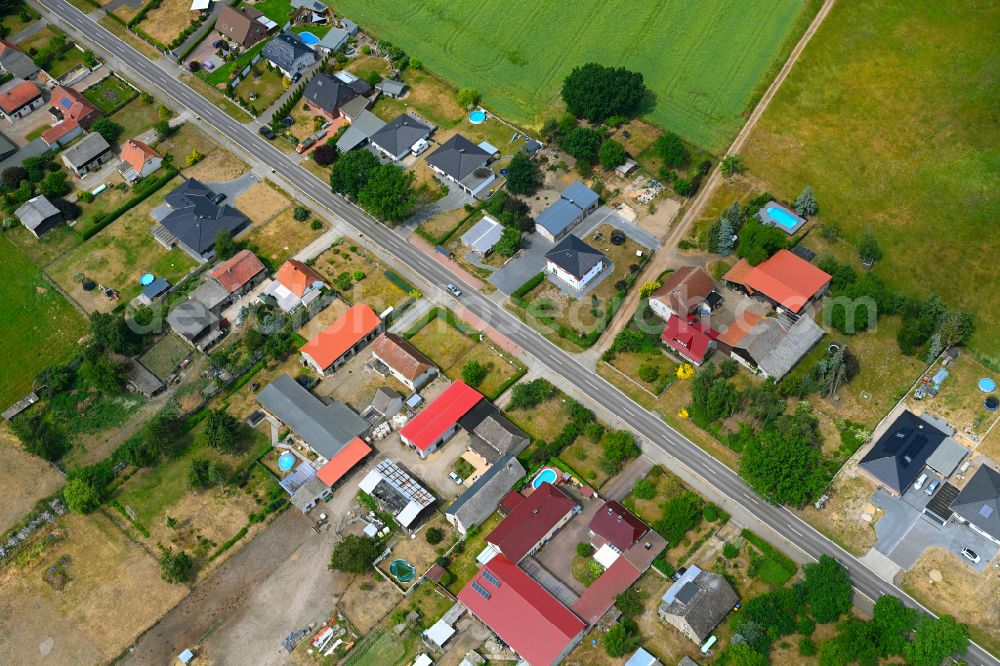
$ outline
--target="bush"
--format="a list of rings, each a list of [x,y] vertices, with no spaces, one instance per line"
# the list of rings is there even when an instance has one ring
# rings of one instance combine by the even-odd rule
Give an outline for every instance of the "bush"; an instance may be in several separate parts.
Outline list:
[[[454,582],[455,578],[454,574],[447,570],[445,570],[442,574],[440,578],[440,584],[445,587],[449,586]]]
[[[641,379],[646,382],[651,383],[655,382],[660,377],[660,367],[650,364],[644,364],[638,369],[638,374]]]
[[[96,510],[100,503],[100,497],[95,488],[81,478],[76,478],[69,481],[63,490],[63,497],[66,502],[68,508],[75,513],[86,514]]]
[[[594,550],[590,543],[582,542],[577,544],[576,549],[576,554],[580,557],[592,557]]]
[[[443,540],[444,536],[441,530],[435,527],[431,527],[426,530],[425,538],[427,542],[432,545],[435,545],[439,543]]]
[[[717,508],[712,504],[708,504],[705,508],[703,512],[703,516],[705,520],[710,523],[714,523],[719,517]]]
[[[726,542],[723,548],[723,556],[727,559],[732,559],[738,556],[740,551],[739,547],[735,544],[731,542]]]
[[[808,636],[804,636],[800,638],[798,645],[798,655],[807,657],[817,655],[818,649],[813,640]]]
[[[653,499],[657,493],[656,485],[654,481],[648,478],[644,478],[636,482],[633,488],[632,495],[638,499],[649,500]]]
[[[690,154],[684,143],[678,135],[672,132],[667,132],[657,138],[653,145],[653,148],[663,161],[665,167],[674,168],[682,166],[690,160]]]
[[[323,228],[323,225],[321,221],[317,219],[313,219],[310,224],[310,228],[315,231]]]
[[[479,386],[487,376],[488,372],[488,368],[483,364],[475,360],[468,360],[462,369],[462,378],[465,383],[474,388]]]
[[[456,97],[458,104],[464,108],[469,108],[477,104],[480,98],[478,91],[470,87],[466,87],[459,90]]]
[[[300,222],[306,221],[310,217],[310,213],[309,209],[304,206],[299,205],[294,208],[293,215],[293,219]]]
[[[508,410],[527,409],[536,406],[549,399],[555,393],[555,388],[551,383],[544,379],[537,379],[530,382],[520,383],[513,387],[510,401],[508,405]]]
[[[635,650],[641,642],[641,637],[638,632],[638,627],[634,621],[626,617],[621,621],[614,625],[604,636],[604,647],[607,654],[613,658],[621,657]]]
[[[685,491],[680,495],[670,499],[663,504],[662,518],[653,525],[654,529],[672,546],[680,542],[686,533],[697,526],[702,518],[703,510],[701,498],[693,492]]]
[[[167,582],[174,583],[178,583],[186,581],[190,579],[193,562],[186,552],[180,551],[175,554],[173,550],[160,545],[161,554],[158,560],[161,568],[161,577]]]

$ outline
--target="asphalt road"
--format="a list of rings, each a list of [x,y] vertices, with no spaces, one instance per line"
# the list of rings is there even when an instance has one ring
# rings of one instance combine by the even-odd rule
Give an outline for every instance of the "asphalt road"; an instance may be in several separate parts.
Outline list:
[[[254,127],[239,123],[164,70],[63,0],[36,0],[64,22],[130,67],[153,92],[172,99],[191,110],[203,122],[211,125],[320,205],[340,216],[351,226],[430,282],[439,286],[450,282],[463,286],[462,305],[501,332],[555,374],[561,375],[591,400],[624,420],[650,445],[660,447],[735,502],[741,504],[776,533],[811,557],[817,558],[825,554],[838,558],[847,566],[856,591],[873,601],[883,594],[893,594],[909,605],[929,611],[890,582],[884,581],[859,561],[782,506],[771,505],[756,495],[735,472],[706,453],[656,416],[652,415],[599,376],[488,298],[462,284],[458,278],[377,221],[330,190],[329,185],[307,171],[260,136]],[[972,642],[965,658],[969,664],[1000,665],[1000,661]]]

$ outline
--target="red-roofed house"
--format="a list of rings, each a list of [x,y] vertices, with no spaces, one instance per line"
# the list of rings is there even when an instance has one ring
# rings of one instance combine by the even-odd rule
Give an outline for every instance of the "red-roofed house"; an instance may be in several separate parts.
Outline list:
[[[71,120],[67,120],[55,125],[41,134],[40,138],[51,148],[66,144],[78,136],[83,132],[83,128],[75,121]]]
[[[318,470],[316,476],[328,486],[332,488],[340,480],[352,469],[372,452],[372,448],[360,438],[356,437],[346,445],[330,460]]]
[[[264,265],[253,252],[245,249],[239,252],[229,259],[218,265],[210,274],[219,284],[231,294],[241,295],[250,291],[266,277],[266,271]]]
[[[302,359],[321,374],[329,374],[333,372],[383,331],[383,322],[367,304],[356,304],[324,330],[319,333],[301,348]]]
[[[162,161],[162,156],[147,144],[136,139],[130,139],[123,145],[120,157],[122,161],[119,171],[127,182],[132,183],[141,178],[146,177],[160,168]]]
[[[437,369],[432,361],[407,340],[401,336],[391,333],[386,333],[372,345],[372,356],[383,363],[394,377],[412,391],[418,391],[432,379],[437,373]]]
[[[480,393],[461,381],[455,381],[445,391],[429,404],[400,430],[401,440],[415,449],[421,457],[425,458],[453,435],[458,430],[458,420],[476,405],[484,397]]]
[[[497,555],[458,593],[458,599],[464,606],[525,660],[533,666],[548,666],[557,664],[570,653],[582,638],[585,624],[538,583],[503,555]]]
[[[498,552],[503,554],[515,563],[536,552],[567,522],[580,511],[580,507],[559,488],[549,483],[543,483],[526,498],[513,508],[499,525],[487,535],[486,542]]]
[[[73,120],[85,129],[89,129],[92,123],[102,115],[99,109],[95,106],[80,93],[72,88],[57,86],[52,91],[49,112],[56,123]]]
[[[573,605],[572,610],[580,617],[589,624],[596,624],[600,619],[613,605],[616,596],[624,591],[642,576],[642,572],[634,566],[624,557],[618,557],[585,591]]]
[[[592,541],[596,535],[619,553],[626,551],[639,541],[651,528],[617,501],[608,501],[597,512],[592,519],[589,527]]]
[[[44,103],[40,89],[35,84],[28,81],[21,81],[0,93],[0,116],[13,123],[20,118],[25,117]]]
[[[661,335],[662,342],[686,360],[696,366],[700,366],[716,347],[717,332],[697,318],[691,317],[686,321],[677,316],[670,316]]]
[[[314,269],[301,261],[290,259],[280,266],[271,285],[265,290],[265,294],[274,298],[280,308],[286,312],[290,312],[314,299],[327,286],[322,276]]]
[[[723,276],[723,280],[741,289],[751,296],[759,294],[773,304],[775,308],[785,310],[795,314],[801,313],[804,308],[829,289],[832,278],[829,274],[787,250],[781,249],[766,261],[751,267],[743,258]]]
[[[520,504],[526,499],[523,494],[516,490],[510,490],[501,500],[499,504],[499,510],[504,516],[508,515]]]

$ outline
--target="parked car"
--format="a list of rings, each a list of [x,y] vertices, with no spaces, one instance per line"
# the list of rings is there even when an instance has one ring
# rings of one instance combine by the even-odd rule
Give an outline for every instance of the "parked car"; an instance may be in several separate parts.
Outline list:
[[[935,478],[930,482],[925,490],[925,492],[928,496],[932,496],[940,484],[940,479]]]
[[[967,559],[975,563],[980,562],[980,556],[974,551],[967,547],[962,549],[961,554]]]
[[[267,125],[260,126],[259,133],[269,140],[274,140],[276,137],[276,133]]]
[[[679,567],[670,578],[675,582],[678,581],[686,572],[686,567]]]
[[[293,84],[298,82],[301,78],[301,73],[297,72],[291,77],[291,81]]]
[[[925,472],[918,477],[913,486],[914,489],[917,490],[921,489],[927,480],[928,476]]]
[[[462,291],[449,282],[446,286],[447,291],[449,291],[453,296],[458,297],[462,296]]]
[[[449,473],[449,478],[453,480],[457,485],[463,485],[464,480],[453,471]]]

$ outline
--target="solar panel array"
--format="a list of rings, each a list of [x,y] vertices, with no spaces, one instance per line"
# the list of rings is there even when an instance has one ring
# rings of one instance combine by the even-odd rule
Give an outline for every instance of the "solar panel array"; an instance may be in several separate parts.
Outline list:
[[[483,571],[481,576],[498,588],[500,587],[500,580],[494,575],[488,571]]]
[[[491,596],[490,592],[477,582],[473,582],[472,587],[479,595],[488,600]]]

